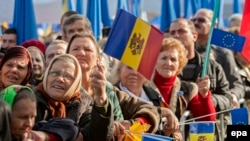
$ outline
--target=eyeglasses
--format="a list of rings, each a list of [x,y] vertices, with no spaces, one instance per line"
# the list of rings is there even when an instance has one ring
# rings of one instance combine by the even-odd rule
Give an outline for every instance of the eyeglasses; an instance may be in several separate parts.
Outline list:
[[[195,18],[191,19],[192,22],[199,21],[197,22],[202,23],[206,22],[206,19],[205,18]]]
[[[51,76],[55,78],[57,78],[61,76],[65,79],[70,80],[74,80],[75,79],[71,74],[64,72],[66,73],[62,73],[61,71],[52,70],[54,71],[50,71],[49,74]]]

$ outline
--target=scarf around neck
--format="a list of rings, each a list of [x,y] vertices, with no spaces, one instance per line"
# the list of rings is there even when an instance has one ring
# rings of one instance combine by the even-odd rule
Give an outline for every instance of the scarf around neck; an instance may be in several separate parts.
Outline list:
[[[165,78],[160,75],[157,71],[155,71],[154,82],[159,90],[162,96],[167,104],[170,104],[171,93],[173,88],[174,83],[176,79],[176,75],[173,76],[169,78]]]
[[[40,83],[37,87],[37,91],[40,92],[45,101],[47,101],[47,103],[51,112],[52,116],[54,117],[65,118],[66,116],[66,109],[65,105],[70,102],[81,98],[81,93],[79,92],[74,93],[70,98],[71,99],[69,99],[65,101],[59,101],[52,98],[45,92],[44,88],[42,83]]]

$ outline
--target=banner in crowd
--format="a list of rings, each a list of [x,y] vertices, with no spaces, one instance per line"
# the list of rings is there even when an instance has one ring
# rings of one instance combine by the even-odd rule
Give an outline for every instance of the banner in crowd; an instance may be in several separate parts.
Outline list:
[[[163,38],[163,33],[159,30],[153,26],[139,18],[138,18],[131,14],[125,11],[120,9],[117,13],[106,44],[104,48],[104,52],[109,55],[120,60],[125,64],[129,66],[143,75],[148,79],[150,79],[153,72],[154,67],[160,50]]]

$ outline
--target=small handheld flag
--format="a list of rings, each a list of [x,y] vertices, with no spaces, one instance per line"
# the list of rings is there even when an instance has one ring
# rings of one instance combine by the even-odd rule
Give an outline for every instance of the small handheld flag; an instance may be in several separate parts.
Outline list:
[[[248,125],[248,109],[245,107],[241,108],[239,108],[231,110],[230,112],[232,125]]]
[[[223,47],[237,52],[241,52],[245,42],[245,37],[237,35],[237,34],[232,33],[228,32],[215,28],[214,27],[211,41],[211,44],[213,44],[217,46]]]
[[[214,133],[215,129],[214,126],[214,122],[195,122],[190,124],[190,141],[196,141],[205,140],[210,141],[214,140]]]
[[[116,15],[113,25],[109,34],[107,42],[104,48],[104,52],[109,55],[120,60],[120,61],[129,66],[143,75],[148,79],[150,79],[160,50],[163,38],[163,34],[162,32],[146,22],[123,10],[119,10]]]

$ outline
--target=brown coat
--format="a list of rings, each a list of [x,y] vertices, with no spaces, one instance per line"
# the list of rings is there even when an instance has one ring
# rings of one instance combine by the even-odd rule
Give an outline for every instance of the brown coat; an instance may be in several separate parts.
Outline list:
[[[149,132],[155,133],[157,131],[159,123],[160,123],[160,116],[158,112],[156,107],[152,105],[146,103],[134,97],[130,96],[124,92],[120,90],[116,87],[114,85],[114,88],[118,97],[122,111],[123,115],[125,120],[134,119],[138,117],[142,117],[146,118],[151,126],[149,130]]]

